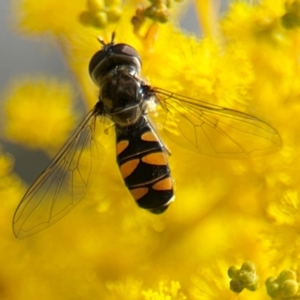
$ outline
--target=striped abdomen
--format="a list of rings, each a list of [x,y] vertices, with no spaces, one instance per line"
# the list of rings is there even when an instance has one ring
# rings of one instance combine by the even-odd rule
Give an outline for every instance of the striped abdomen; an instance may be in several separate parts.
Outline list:
[[[119,127],[116,128],[117,148],[117,161],[123,178],[126,185],[139,206],[152,212],[158,214],[164,212],[172,200],[174,199],[173,184],[164,147],[155,133],[151,125],[143,117],[142,124],[131,129],[123,129]]]

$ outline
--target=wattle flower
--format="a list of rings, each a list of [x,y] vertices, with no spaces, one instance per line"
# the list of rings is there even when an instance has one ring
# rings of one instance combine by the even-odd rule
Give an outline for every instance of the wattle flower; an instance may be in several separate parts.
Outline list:
[[[115,161],[115,141],[113,125],[99,120],[96,137],[101,149],[101,170],[87,196],[62,221],[27,239],[16,240],[11,229],[11,218],[23,194],[25,185],[12,170],[13,160],[9,154],[0,153],[2,204],[0,214],[1,271],[0,298],[7,299],[127,299],[133,300],[202,299],[208,300],[231,299],[295,299],[299,297],[297,278],[299,271],[299,209],[300,155],[299,97],[300,83],[299,77],[300,2],[296,0],[265,0],[260,3],[232,2],[222,15],[212,1],[197,0],[197,12],[203,31],[201,39],[184,31],[177,24],[185,4],[168,1],[152,1],[141,6],[135,1],[76,0],[72,1],[44,0],[22,0],[14,3],[13,9],[16,27],[20,35],[43,38],[45,42],[56,43],[70,72],[70,78],[62,82],[44,75],[34,78],[29,75],[15,81],[5,93],[3,135],[9,141],[30,149],[42,150],[52,158],[80,121],[97,102],[98,89],[91,80],[88,70],[89,59],[102,47],[96,37],[100,37],[107,43],[111,41],[112,32],[116,32],[116,43],[128,43],[139,52],[142,63],[142,75],[146,83],[183,95],[246,113],[265,121],[279,132],[283,149],[273,154],[241,160],[223,159],[200,155],[181,147],[168,139],[158,124],[157,129],[172,154],[169,159],[175,186],[176,200],[164,214],[157,216],[138,208],[124,184]],[[75,107],[74,96],[82,94],[80,110]],[[77,83],[72,87],[71,78]]]

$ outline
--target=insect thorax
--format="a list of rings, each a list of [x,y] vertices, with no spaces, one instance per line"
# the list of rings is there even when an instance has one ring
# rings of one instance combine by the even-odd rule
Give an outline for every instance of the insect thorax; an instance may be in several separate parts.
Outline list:
[[[116,67],[112,70],[102,79],[100,87],[99,99],[103,104],[105,113],[110,116],[117,125],[122,126],[128,126],[136,123],[145,112],[146,107],[145,104],[143,90],[143,82],[137,75],[135,68],[126,65]]]

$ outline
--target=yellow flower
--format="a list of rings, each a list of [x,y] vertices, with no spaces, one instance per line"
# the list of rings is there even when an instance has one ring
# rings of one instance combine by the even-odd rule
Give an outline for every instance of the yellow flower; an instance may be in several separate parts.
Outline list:
[[[13,171],[13,159],[0,152],[1,200],[1,252],[2,280],[0,295],[3,299],[120,299],[141,300],[198,299],[266,299],[272,294],[279,279],[273,279],[284,270],[292,269],[298,274],[300,157],[299,94],[300,89],[299,62],[299,0],[265,0],[260,3],[232,2],[227,10],[221,14],[211,1],[197,1],[197,12],[205,34],[200,39],[181,30],[176,24],[185,4],[179,4],[174,1],[153,1],[141,5],[135,1],[69,1],[47,0],[43,1],[23,0],[14,3],[13,9],[17,31],[23,35],[42,35],[59,46],[64,61],[74,76],[77,92],[82,92],[85,114],[96,104],[98,92],[88,73],[88,65],[91,58],[102,46],[97,37],[109,44],[113,31],[116,31],[115,43],[128,43],[139,52],[142,63],[142,75],[146,83],[183,95],[253,115],[274,127],[280,134],[283,146],[279,152],[261,157],[252,157],[242,160],[221,159],[199,155],[174,143],[162,129],[163,123],[157,123],[158,132],[172,153],[169,162],[175,185],[176,200],[163,215],[153,215],[138,208],[124,184],[115,161],[115,139],[112,124],[98,121],[94,141],[88,138],[93,125],[86,130],[83,139],[53,172],[53,165],[39,178],[40,182],[48,178],[51,207],[40,206],[33,216],[33,222],[48,210],[55,210],[57,205],[66,207],[66,213],[81,200],[78,194],[88,190],[86,198],[66,217],[50,228],[27,239],[15,240],[10,227],[11,217],[23,194],[23,186]],[[77,113],[73,106],[74,96],[68,83],[41,76],[38,80],[28,77],[22,81],[16,80],[7,91],[3,112],[5,119],[3,125],[5,138],[32,149],[39,149],[53,154],[68,138],[78,120]],[[243,266],[246,261],[253,261],[256,271],[251,282],[238,287],[239,295],[230,290],[230,282],[233,278],[239,285],[246,278],[236,269],[228,278],[227,271],[233,265]],[[34,197],[35,201],[23,204],[21,211],[32,208],[46,199],[38,189],[26,195],[25,200]],[[235,134],[241,139],[243,146],[259,148],[259,142],[248,142],[248,123]],[[68,193],[60,187],[72,187],[73,197],[55,197],[59,193]],[[290,290],[281,287],[279,295],[292,292],[297,296],[295,279]],[[72,177],[66,184],[59,172],[67,169]],[[280,149],[280,138],[273,131],[274,142]],[[173,111],[182,112],[179,104],[173,101]],[[230,112],[232,122],[241,115]],[[81,145],[87,141],[89,146],[81,153]],[[267,291],[263,283],[270,277],[274,278],[267,281]],[[171,127],[171,133],[176,137],[176,130]],[[232,129],[229,125],[223,137]],[[154,121],[161,121],[160,113]],[[212,138],[211,143],[222,142]],[[78,160],[84,168],[78,169]]]
[[[166,300],[170,299],[179,300],[184,300],[188,298],[184,295],[184,294],[180,292],[180,284],[177,282],[173,281],[169,283],[164,281],[160,281],[162,282],[159,282],[159,286],[158,291],[154,291],[151,289],[146,291],[142,291],[142,295],[144,296],[145,300]]]
[[[31,35],[42,34],[49,33],[59,35],[69,30],[68,27],[76,28],[80,28],[78,21],[78,12],[84,10],[85,6],[84,1],[77,0],[70,2],[63,2],[56,0],[51,0],[40,3],[36,3],[34,0],[28,1],[21,1],[13,3],[14,13],[17,22],[18,28],[21,32]]]
[[[7,119],[5,134],[9,140],[22,144],[29,148],[38,149],[42,149],[51,153],[65,142],[74,126],[74,123],[76,119],[75,114],[71,107],[71,102],[73,97],[71,87],[66,83],[60,83],[55,79],[40,79],[26,79],[11,87],[7,94],[7,101],[5,107]]]

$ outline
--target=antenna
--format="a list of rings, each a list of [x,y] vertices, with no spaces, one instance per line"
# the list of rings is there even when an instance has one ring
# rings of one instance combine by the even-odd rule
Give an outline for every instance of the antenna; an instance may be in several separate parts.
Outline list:
[[[112,32],[111,41],[109,44],[113,45],[114,43],[115,38],[116,34],[115,32],[116,31]],[[107,45],[104,41],[102,37],[98,36],[97,39],[103,46],[106,46]]]

